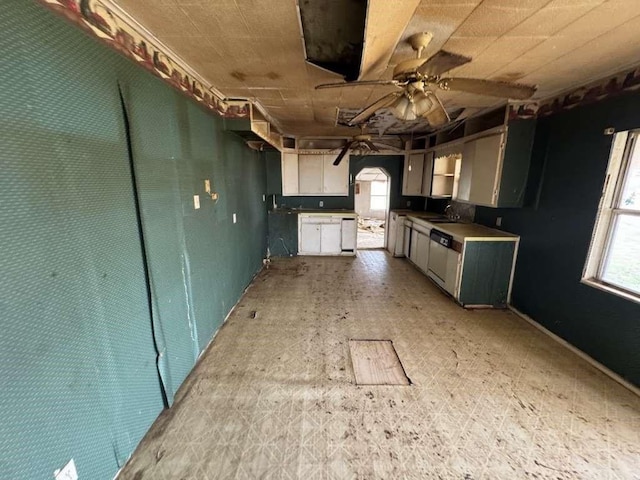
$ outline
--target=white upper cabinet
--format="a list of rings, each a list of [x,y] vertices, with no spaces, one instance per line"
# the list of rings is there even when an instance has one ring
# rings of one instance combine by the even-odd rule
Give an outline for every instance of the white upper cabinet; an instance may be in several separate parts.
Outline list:
[[[504,154],[505,136],[501,133],[475,139],[464,144],[457,195],[457,199],[477,205],[492,206],[497,206],[498,200],[498,190],[502,168],[502,163]]]
[[[332,165],[337,155],[282,153],[282,172],[283,196],[349,196],[349,159],[347,154],[338,166]]]
[[[299,184],[299,193],[302,193],[316,195],[321,195],[323,192],[323,165],[322,156],[316,155],[310,155],[300,154],[298,158]]]
[[[333,163],[338,155],[323,155],[323,193],[330,195],[348,195],[349,181],[349,159],[344,157],[339,165],[334,166]]]
[[[298,158],[298,154],[288,153],[283,153],[281,157],[282,179],[282,194],[285,196],[289,196],[298,195],[299,191]]]
[[[417,153],[415,154],[410,154],[405,157],[403,177],[403,183],[402,194],[405,196],[421,196],[422,194],[423,172],[425,160],[425,153]]]

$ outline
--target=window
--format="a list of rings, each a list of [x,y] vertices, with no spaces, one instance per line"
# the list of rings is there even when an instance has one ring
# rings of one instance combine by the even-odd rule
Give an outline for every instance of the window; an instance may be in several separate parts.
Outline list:
[[[370,195],[371,202],[370,210],[386,210],[387,206],[386,197],[387,199],[387,182],[375,181],[371,181],[371,197]]]
[[[582,281],[640,302],[640,130],[619,133],[615,136],[595,229]]]

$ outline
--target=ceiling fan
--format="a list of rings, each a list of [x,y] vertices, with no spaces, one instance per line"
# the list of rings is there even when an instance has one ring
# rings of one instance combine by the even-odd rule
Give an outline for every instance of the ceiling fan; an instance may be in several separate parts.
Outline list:
[[[400,151],[400,149],[390,145],[372,141],[372,135],[362,133],[358,135],[355,135],[351,140],[347,142],[338,155],[333,163],[334,166],[338,166],[349,150],[354,150],[359,151],[360,156],[373,152],[379,152],[380,148]]]
[[[532,97],[537,87],[517,83],[470,78],[443,77],[442,75],[452,69],[470,62],[471,58],[441,50],[428,58],[422,58],[422,52],[434,36],[429,32],[412,35],[408,41],[417,54],[416,58],[399,63],[394,70],[392,80],[383,80],[361,81],[322,84],[315,87],[317,89],[380,85],[396,86],[402,90],[389,93],[365,108],[347,123],[351,126],[362,124],[382,108],[389,108],[398,119],[408,121],[422,117],[433,127],[439,127],[451,121],[450,117],[434,90],[455,91],[522,100]]]

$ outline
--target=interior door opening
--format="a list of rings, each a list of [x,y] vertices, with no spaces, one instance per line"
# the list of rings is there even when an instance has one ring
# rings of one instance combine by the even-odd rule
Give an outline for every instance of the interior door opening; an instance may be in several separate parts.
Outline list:
[[[385,247],[387,217],[389,209],[389,199],[390,185],[389,176],[382,168],[363,168],[356,177],[355,186],[355,208],[358,218],[357,249],[381,249]]]

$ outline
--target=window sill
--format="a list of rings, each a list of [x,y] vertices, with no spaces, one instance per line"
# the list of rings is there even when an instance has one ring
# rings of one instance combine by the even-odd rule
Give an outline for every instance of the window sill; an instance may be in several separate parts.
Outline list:
[[[609,285],[604,284],[593,278],[583,278],[580,282],[592,287],[606,292],[640,304],[640,296],[628,292],[614,287]]]

